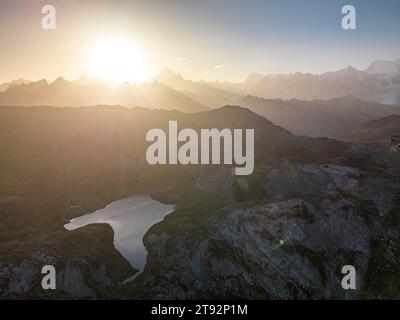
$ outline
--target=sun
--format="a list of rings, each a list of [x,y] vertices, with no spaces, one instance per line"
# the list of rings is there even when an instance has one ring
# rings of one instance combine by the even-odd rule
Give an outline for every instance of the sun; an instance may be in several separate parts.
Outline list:
[[[129,39],[121,37],[106,37],[94,45],[90,55],[86,70],[89,77],[99,77],[114,85],[118,85],[124,82],[135,83],[142,83],[149,79],[148,70],[146,66],[145,56],[143,52],[135,43]]]

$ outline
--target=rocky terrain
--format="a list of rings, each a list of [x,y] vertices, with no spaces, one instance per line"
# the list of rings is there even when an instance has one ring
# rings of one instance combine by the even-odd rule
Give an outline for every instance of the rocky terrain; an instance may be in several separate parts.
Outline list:
[[[399,254],[398,225],[392,223],[399,211],[399,179],[384,177],[377,173],[371,174],[353,167],[330,164],[307,164],[288,167],[275,167],[265,168],[262,189],[265,195],[261,198],[236,202],[216,211],[209,212],[199,222],[204,228],[197,227],[171,234],[162,230],[162,224],[158,225],[146,238],[146,242],[152,253],[147,276],[143,275],[142,282],[149,291],[146,297],[169,298],[215,298],[219,297],[261,299],[332,299],[355,298],[399,298],[398,274],[399,270]],[[340,268],[348,263],[358,267],[358,291],[345,292],[340,285],[341,277]],[[150,268],[153,260],[160,270],[156,273]]]
[[[0,298],[95,299],[170,298],[329,299],[394,299],[400,297],[400,236],[400,152],[383,144],[348,143],[330,139],[297,136],[244,108],[229,106],[214,110],[191,114],[169,111],[104,106],[87,108],[15,107],[0,108],[0,246]],[[236,177],[232,166],[148,166],[145,161],[145,133],[150,128],[166,128],[168,120],[177,120],[180,128],[255,128],[255,171],[251,176]],[[124,284],[123,280],[136,272],[113,246],[111,227],[102,224],[89,226],[70,232],[62,228],[66,220],[103,207],[112,201],[137,193],[148,193],[159,201],[176,204],[176,211],[149,229],[143,240],[149,254],[144,272],[133,281]],[[41,290],[41,265],[50,263],[57,268],[57,291]],[[342,277],[341,266],[353,264],[357,271],[357,290],[343,290],[340,285]]]

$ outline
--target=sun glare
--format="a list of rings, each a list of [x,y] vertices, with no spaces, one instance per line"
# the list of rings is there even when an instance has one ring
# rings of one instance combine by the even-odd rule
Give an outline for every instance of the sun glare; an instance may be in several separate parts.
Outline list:
[[[132,42],[127,39],[121,38],[109,37],[101,41],[94,46],[91,53],[86,71],[89,77],[99,77],[114,85],[118,85],[123,82],[136,83],[144,83],[148,78],[148,69],[146,66],[144,52]]]

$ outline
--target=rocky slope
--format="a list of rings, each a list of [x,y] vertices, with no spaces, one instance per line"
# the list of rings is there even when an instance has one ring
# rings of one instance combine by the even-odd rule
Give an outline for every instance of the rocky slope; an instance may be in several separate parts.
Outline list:
[[[301,299],[385,298],[399,298],[400,286],[395,280],[399,273],[398,251],[400,246],[398,224],[393,222],[399,211],[399,179],[347,166],[332,164],[309,164],[303,165],[266,167],[260,184],[264,196],[233,203],[218,210],[210,210],[191,225],[186,224],[177,232],[163,229],[163,222],[151,229],[145,241],[151,253],[146,274],[139,279],[136,288],[143,286],[146,290],[145,298],[204,298]],[[358,290],[346,291],[341,288],[341,267],[347,264],[356,266],[358,274],[357,282]],[[385,251],[379,251],[380,247],[385,247]]]

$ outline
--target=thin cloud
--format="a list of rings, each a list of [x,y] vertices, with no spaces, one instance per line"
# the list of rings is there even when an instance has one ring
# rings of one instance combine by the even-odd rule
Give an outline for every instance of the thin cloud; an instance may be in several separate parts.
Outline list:
[[[185,58],[181,57],[177,57],[177,61],[182,62],[186,62],[189,61]]]
[[[224,67],[224,65],[217,65],[212,68],[215,70],[216,70],[220,69]]]

